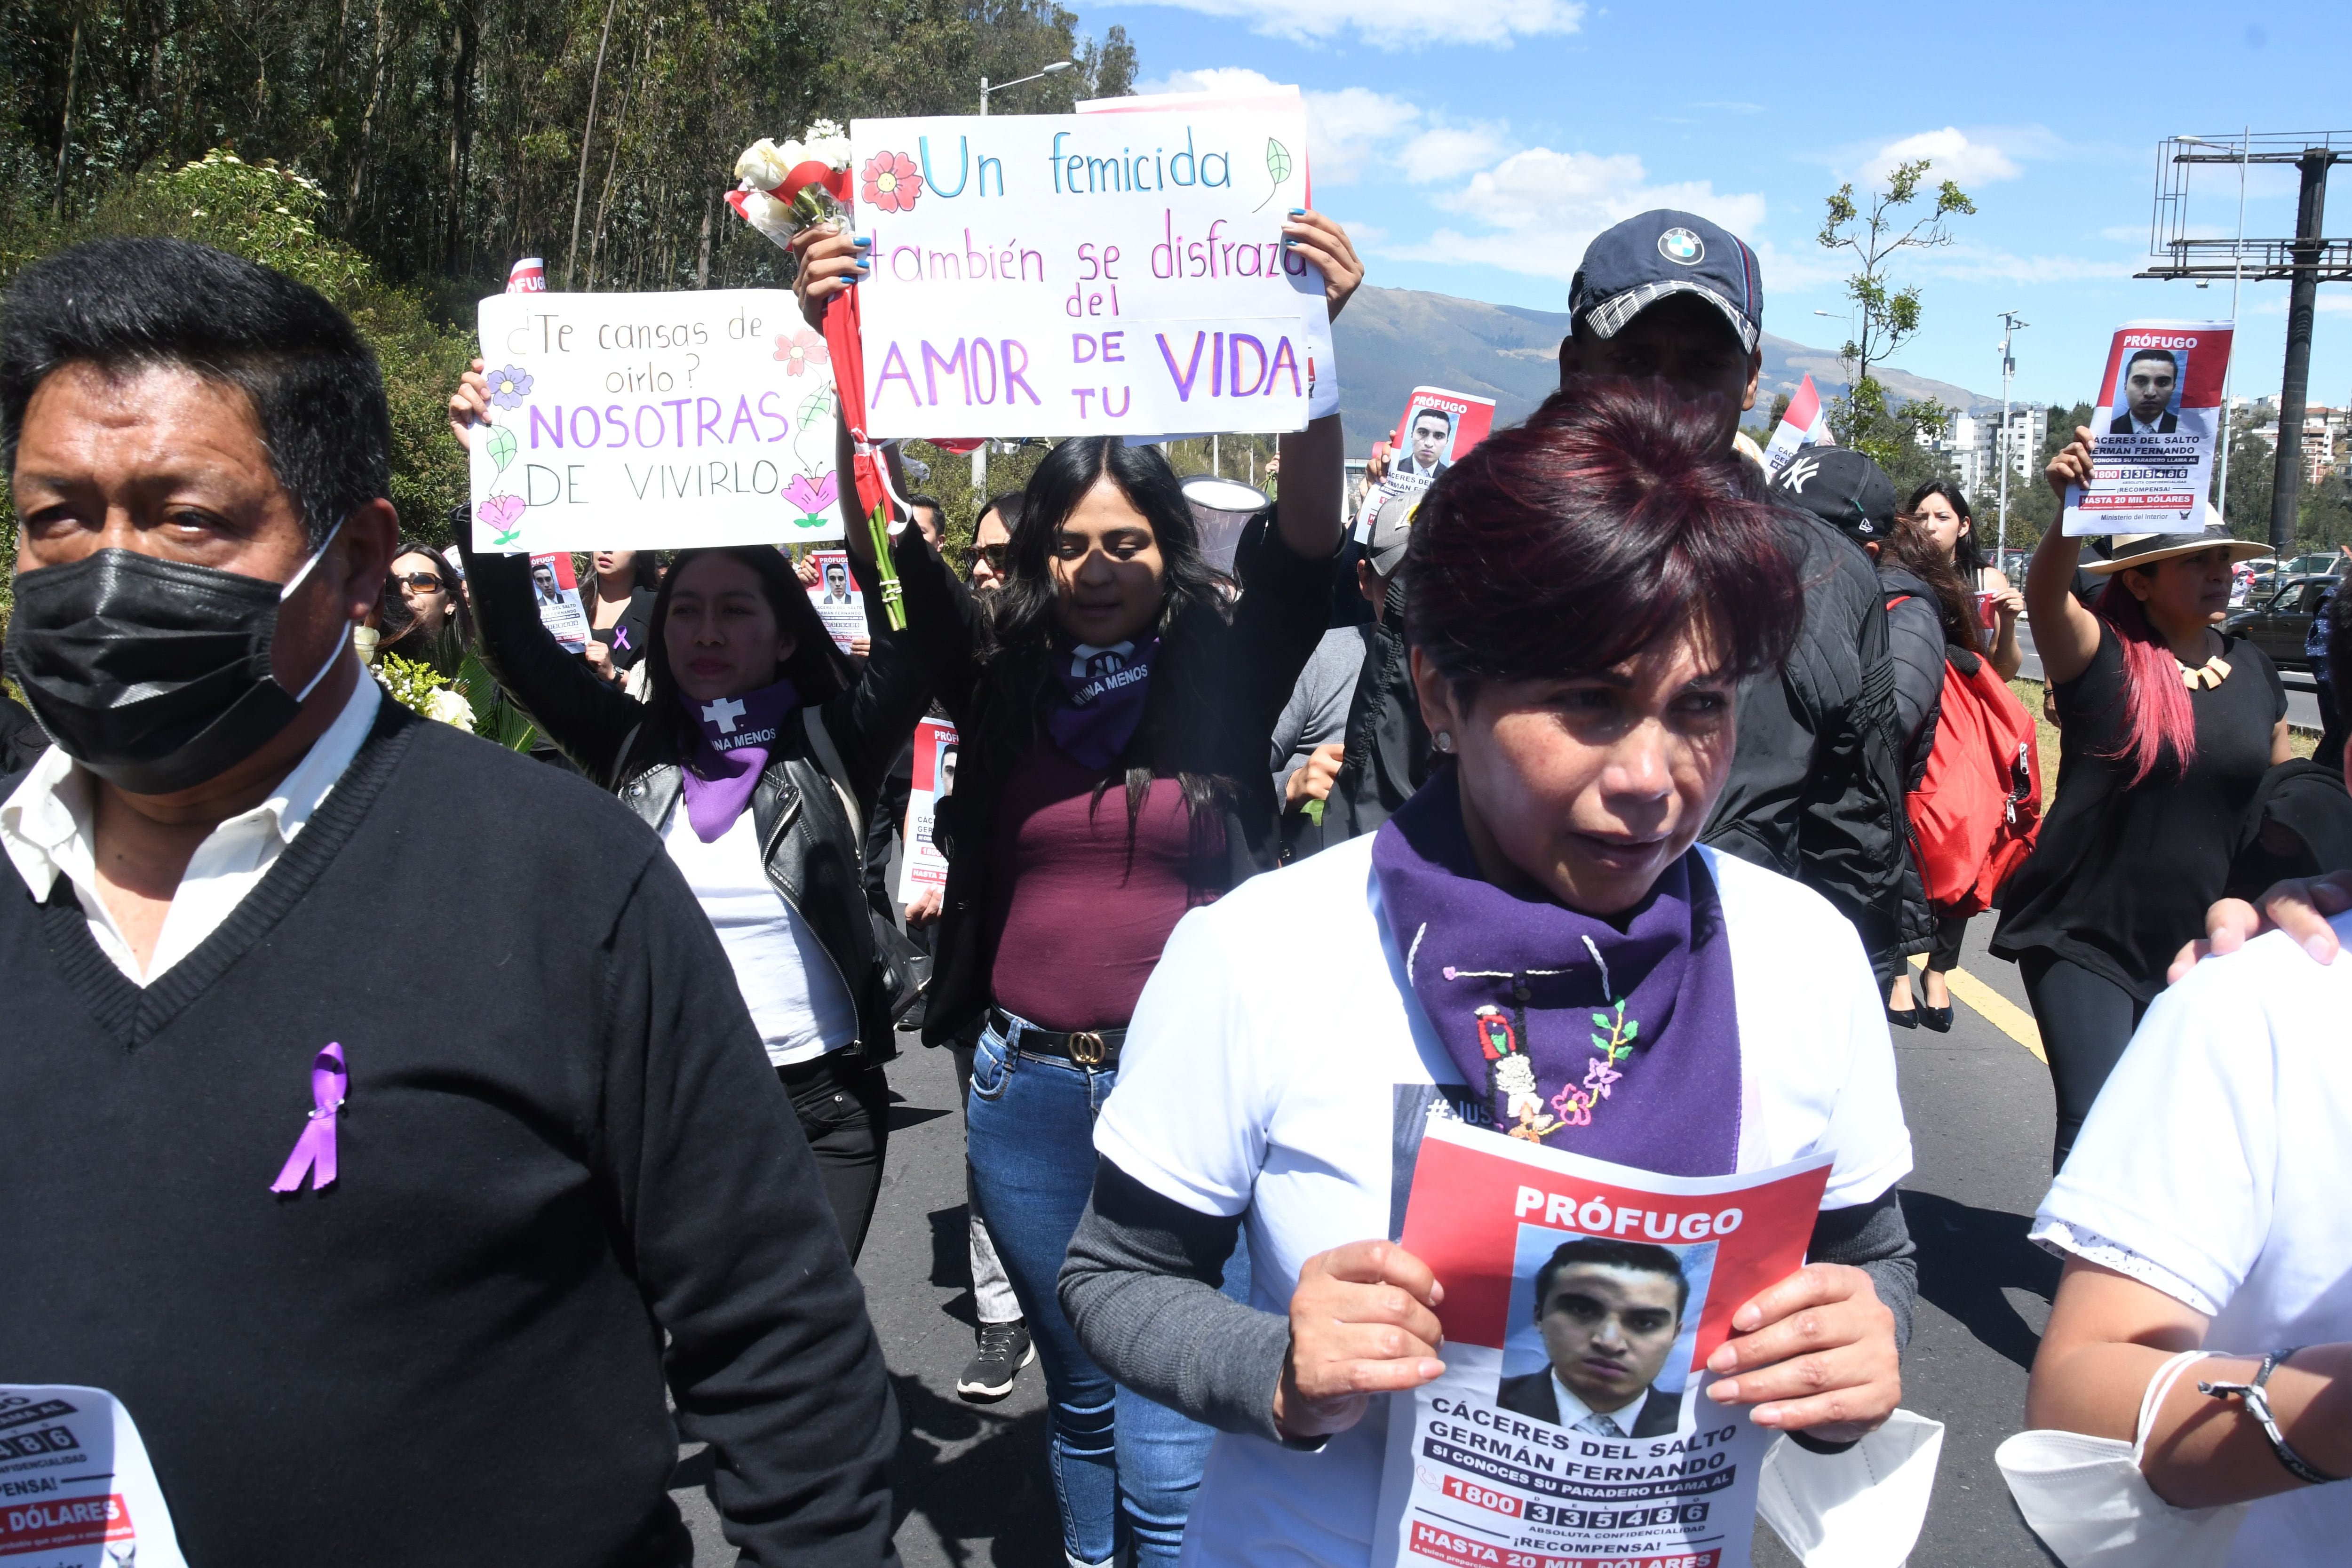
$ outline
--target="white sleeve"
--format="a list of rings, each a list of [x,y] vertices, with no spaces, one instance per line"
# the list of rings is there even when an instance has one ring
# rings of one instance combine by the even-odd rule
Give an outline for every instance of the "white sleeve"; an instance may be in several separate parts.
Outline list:
[[[1897,1086],[1895,1061],[1880,991],[1853,924],[1837,918],[1832,940],[1843,945],[1836,964],[1848,977],[1840,987],[1844,1005],[1831,1013],[1844,1038],[1844,1070],[1836,1081],[1835,1098],[1821,1149],[1832,1154],[1834,1161],[1821,1206],[1826,1210],[1850,1207],[1875,1200],[1913,1170],[1913,1149]]]
[[[2158,996],[2099,1095],[2065,1165],[2036,1214],[2032,1238],[2044,1246],[2116,1268],[2212,1317],[2247,1279],[2270,1234],[2277,1148],[2277,1058],[2265,1010],[2245,986],[2261,970],[2242,963],[2208,963]]]
[[[1191,912],[1178,922],[1139,999],[1122,1047],[1118,1081],[1095,1124],[1097,1153],[1153,1191],[1194,1211],[1229,1216],[1247,1209],[1267,1144],[1267,1127],[1277,1094],[1280,1067],[1272,1033],[1284,1016],[1277,996],[1247,994],[1249,965],[1223,937],[1242,910],[1231,900]]]

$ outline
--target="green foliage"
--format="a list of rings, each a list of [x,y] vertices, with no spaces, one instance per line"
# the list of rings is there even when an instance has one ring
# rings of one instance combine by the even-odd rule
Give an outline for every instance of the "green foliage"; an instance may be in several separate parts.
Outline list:
[[[449,688],[468,701],[475,713],[474,733],[512,752],[528,752],[536,736],[535,727],[518,707],[504,698],[477,650],[469,647]]]
[[[2221,467],[2218,463],[2209,500],[2220,507],[2234,538],[2268,542],[2274,492],[2275,461],[2274,448],[2248,425],[2234,426],[2230,445],[2226,495],[2222,493]]]
[[[1885,189],[1873,192],[1859,205],[1850,182],[1827,198],[1825,218],[1816,241],[1826,249],[1851,251],[1858,269],[1847,279],[1846,294],[1859,310],[1858,335],[1842,347],[1842,357],[1853,363],[1855,388],[1869,384],[1871,365],[1885,362],[1919,330],[1922,308],[1919,287],[1894,288],[1888,276],[1892,262],[1904,249],[1937,247],[1949,244],[1948,219],[1975,214],[1976,206],[1953,181],[1942,182],[1926,213],[1909,211],[1921,194],[1932,161],[1924,159],[1901,163],[1890,173]]]
[[[1940,434],[1948,423],[1949,412],[1929,400],[1907,400],[1890,407],[1884,385],[1874,378],[1861,382],[1845,395],[1831,400],[1827,417],[1837,443],[1860,450],[1878,463],[1893,482],[1900,501],[1924,482],[1950,476],[1951,468],[1946,457],[1921,444],[1921,437]]]
[[[324,231],[326,195],[316,182],[292,170],[216,150],[184,166],[122,180],[87,211],[58,219],[37,210],[0,211],[0,286],[37,257],[84,239],[125,235],[168,235],[205,243],[257,260],[318,289],[350,315],[376,354],[384,378],[393,429],[392,494],[405,532],[442,543],[447,537],[446,512],[465,496],[465,468],[446,427],[446,398],[472,353],[470,336],[436,322],[425,290],[385,284],[368,258]],[[0,522],[12,565],[16,520],[11,507]]]

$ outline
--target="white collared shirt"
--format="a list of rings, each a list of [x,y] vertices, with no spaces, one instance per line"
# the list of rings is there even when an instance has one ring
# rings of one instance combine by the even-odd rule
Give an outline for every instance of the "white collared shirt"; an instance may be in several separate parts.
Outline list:
[[[94,853],[94,805],[90,777],[57,746],[45,752],[0,807],[0,844],[37,901],[47,900],[59,874],[71,882],[98,946],[135,984],[149,985],[212,935],[268,870],[342,775],[373,726],[382,700],[377,681],[362,675],[342,711],[266,802],[218,824],[194,853],[176,889],[145,974],[100,890]]]
[[[2160,418],[2155,422],[2141,421],[2136,415],[2132,419],[2133,429],[2132,433],[2136,435],[2158,435],[2163,433],[2160,428]]]
[[[1559,1417],[1559,1426],[1570,1430],[1580,1429],[1580,1425],[1597,1415],[1603,1416],[1616,1426],[1615,1436],[1630,1436],[1650,1391],[1646,1386],[1626,1405],[1612,1412],[1595,1412],[1565,1384],[1555,1367],[1549,1373]]]

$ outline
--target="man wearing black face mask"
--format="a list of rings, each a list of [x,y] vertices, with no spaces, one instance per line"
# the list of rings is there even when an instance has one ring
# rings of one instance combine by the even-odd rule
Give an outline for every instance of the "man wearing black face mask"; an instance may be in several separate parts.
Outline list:
[[[346,320],[311,290],[221,253],[170,240],[109,240],[28,268],[9,292],[0,348],[0,432],[21,529],[7,667],[55,747],[0,791],[0,1276],[18,1283],[0,1319],[0,1411],[42,1413],[51,1449],[84,1448],[127,1411],[161,1488],[124,1503],[144,1467],[117,1441],[89,1507],[166,1558],[167,1523],[189,1562],[223,1563],[691,1563],[692,1545],[666,1492],[680,1428],[719,1449],[718,1505],[748,1561],[876,1565],[891,1560],[885,1463],[896,1436],[880,1357],[797,1121],[762,1053],[713,931],[656,841],[604,793],[385,702],[348,647],[395,548],[386,405],[373,361]],[[399,954],[435,952],[443,1023],[410,1026]],[[465,878],[459,928],[441,896]]]
[[[1712,847],[1805,881],[1854,923],[1884,986],[1906,952],[1926,951],[1932,938],[1921,905],[1915,929],[1904,931],[1903,880],[1908,866],[1900,768],[1901,742],[1885,613],[1874,566],[1856,546],[1809,512],[1782,507],[1788,548],[1801,560],[1807,597],[1799,644],[1783,670],[1749,679],[1738,691],[1736,759],[1703,838]],[[1570,287],[1571,331],[1559,353],[1564,391],[1580,374],[1663,380],[1686,399],[1716,398],[1726,448],[1732,447],[1740,412],[1754,405],[1762,361],[1760,266],[1751,248],[1726,229],[1695,214],[1659,209],[1623,221],[1591,241]],[[1759,500],[1766,487],[1763,471],[1749,465]]]

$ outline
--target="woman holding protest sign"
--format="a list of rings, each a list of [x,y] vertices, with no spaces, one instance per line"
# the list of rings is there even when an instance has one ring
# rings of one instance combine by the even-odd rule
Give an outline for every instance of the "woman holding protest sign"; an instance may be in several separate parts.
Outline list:
[[[585,775],[608,786],[659,835],[726,946],[743,997],[815,1154],[852,1259],[858,1254],[878,1194],[887,1140],[887,1086],[880,1065],[895,1051],[894,1012],[906,995],[877,935],[860,880],[862,816],[929,699],[924,674],[899,635],[876,632],[874,655],[853,675],[782,553],[764,545],[681,552],[653,598],[647,637],[648,700],[641,706],[568,655],[541,624],[531,601],[528,556],[475,554],[461,536],[487,661],[503,687]],[[450,401],[451,426],[465,443],[487,414],[487,388],[478,361]]]
[[[1179,926],[1129,1031],[1127,1081],[1102,1115],[1097,1184],[1060,1288],[1083,1342],[1118,1375],[1220,1427],[1195,1513],[1192,1553],[1216,1563],[1364,1564],[1372,1558],[1390,1400],[1440,1375],[1442,1280],[1395,1243],[1424,1128],[1465,1121],[1646,1173],[1720,1177],[1821,1154],[1832,1159],[1805,1267],[1741,1303],[1707,1365],[1713,1399],[1811,1441],[1855,1439],[1888,1418],[1900,1394],[1897,1356],[1914,1289],[1895,1184],[1911,1161],[1879,993],[1853,928],[1801,885],[1696,845],[1729,767],[1739,681],[1785,658],[1801,617],[1801,583],[1769,509],[1752,500],[1715,414],[1654,385],[1575,380],[1524,426],[1495,434],[1436,480],[1421,503],[1404,566],[1413,679],[1441,766],[1382,829],[1251,884]],[[1615,1282],[1569,1303],[1594,1380],[1647,1383],[1657,1331],[1683,1310],[1664,1249],[1636,1237],[1607,1239],[1568,1261]],[[1592,1386],[1501,1394],[1545,1426],[1644,1437],[1660,1429],[1636,1387],[1622,1426],[1599,1425],[1608,1397]],[[1202,1263],[1245,1232],[1254,1267],[1251,1308],[1219,1297]],[[1586,1049],[1613,997],[1623,1048]]]
[[[970,1160],[992,1234],[1031,1326],[1048,1383],[1053,1468],[1069,1562],[1092,1565],[1113,1557],[1122,1518],[1140,1559],[1173,1562],[1209,1435],[1152,1402],[1118,1392],[1071,1336],[1054,1284],[1093,1179],[1093,1120],[1115,1082],[1131,1008],[1179,918],[1276,862],[1280,815],[1265,763],[1275,721],[1324,629],[1333,559],[1343,536],[1341,432],[1333,416],[1281,438],[1284,483],[1272,514],[1254,520],[1236,558],[1237,603],[1206,560],[1177,478],[1159,449],[1097,437],[1065,440],[1047,454],[1030,480],[986,616],[914,528],[895,535],[893,562],[905,588],[908,630],[962,741],[958,782],[933,830],[950,858],[924,1037],[936,1043],[983,1020],[970,1102]],[[796,237],[797,288],[813,325],[832,298],[863,279],[862,242],[819,227]],[[1291,246],[1320,268],[1334,317],[1363,277],[1344,230],[1318,214],[1297,213],[1284,227]],[[862,576],[873,574],[871,534],[844,486],[850,547]],[[1230,1239],[1213,1265],[1237,1289],[1244,1263]]]
[[[2200,533],[2116,535],[2106,556],[2082,568],[2105,581],[2094,612],[2071,593],[2084,542],[2054,528],[2043,536],[2030,566],[2025,594],[2036,642],[2061,723],[2061,774],[2032,853],[2008,884],[1991,952],[2018,963],[2045,1049],[2058,1102],[2053,1167],[2062,1168],[2078,1131],[2182,945],[2202,932],[2206,909],[2223,896],[2246,813],[2268,768],[2290,758],[2284,688],[2273,665],[2255,644],[2214,630],[2228,612],[2232,562],[2263,553],[2262,545],[2232,539],[2217,523]],[[2084,428],[2049,467],[2046,479],[2057,491],[2091,479],[2090,432]]]

